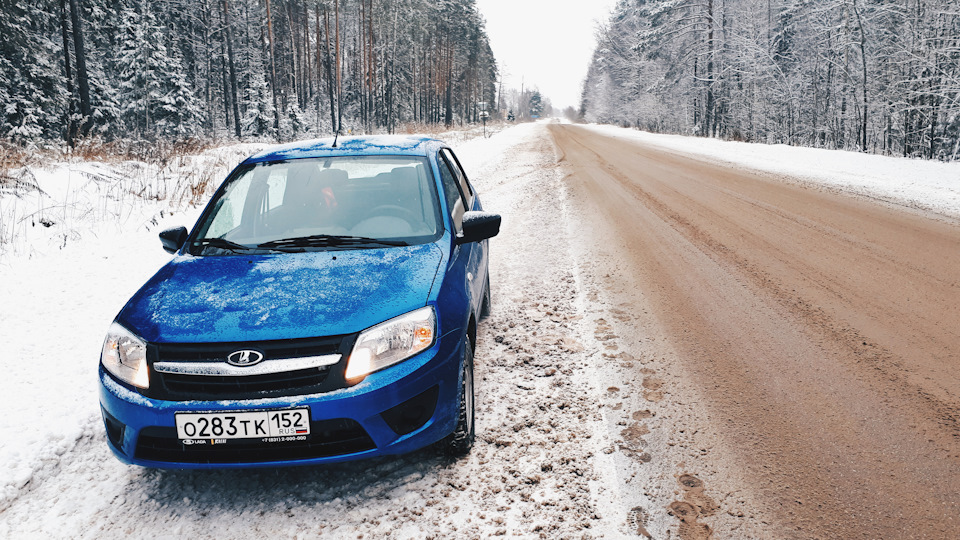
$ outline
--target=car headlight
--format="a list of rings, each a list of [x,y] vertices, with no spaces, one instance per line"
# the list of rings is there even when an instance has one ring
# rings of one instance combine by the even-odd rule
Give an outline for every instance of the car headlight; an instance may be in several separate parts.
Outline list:
[[[426,306],[382,323],[364,331],[359,335],[348,360],[345,377],[350,382],[354,382],[374,372],[407,359],[432,346],[436,337],[436,315],[433,306]]]
[[[137,387],[145,389],[149,387],[149,375],[146,357],[146,346],[145,342],[115,321],[109,329],[103,345],[101,356],[101,363],[107,371],[122,381]]]

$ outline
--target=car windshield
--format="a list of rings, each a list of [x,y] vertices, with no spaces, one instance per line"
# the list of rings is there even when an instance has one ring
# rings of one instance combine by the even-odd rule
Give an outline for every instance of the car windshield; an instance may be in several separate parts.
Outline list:
[[[341,156],[257,164],[236,174],[213,202],[211,209],[198,226],[197,233],[191,243],[191,253],[208,255],[220,255],[259,250],[299,251],[311,249],[346,249],[419,244],[435,240],[442,232],[438,200],[427,159],[420,157],[396,156]]]

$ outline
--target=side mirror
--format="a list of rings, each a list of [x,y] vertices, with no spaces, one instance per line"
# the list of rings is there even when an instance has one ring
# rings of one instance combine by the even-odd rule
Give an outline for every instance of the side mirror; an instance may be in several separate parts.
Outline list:
[[[159,233],[159,237],[163,245],[163,249],[169,253],[176,253],[184,244],[188,235],[187,229],[182,226],[178,227],[167,229]]]
[[[462,231],[457,237],[456,241],[457,245],[474,242],[494,237],[499,233],[501,222],[501,215],[478,211],[469,211],[464,213],[462,221]]]

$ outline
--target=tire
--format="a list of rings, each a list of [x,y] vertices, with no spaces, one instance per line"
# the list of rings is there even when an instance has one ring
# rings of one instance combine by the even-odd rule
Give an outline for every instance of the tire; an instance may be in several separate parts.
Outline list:
[[[440,441],[440,449],[443,454],[449,457],[461,457],[469,453],[475,439],[475,413],[473,367],[473,352],[469,337],[465,336],[464,354],[460,385],[458,413],[458,419],[455,431]]]
[[[483,293],[479,314],[479,318],[483,319],[489,316],[491,311],[491,296],[489,270],[488,270]]]

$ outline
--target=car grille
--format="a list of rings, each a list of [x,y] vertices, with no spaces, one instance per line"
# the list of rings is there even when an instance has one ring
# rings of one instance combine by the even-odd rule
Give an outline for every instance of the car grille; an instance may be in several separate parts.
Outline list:
[[[228,444],[185,446],[177,438],[176,428],[148,427],[140,431],[135,452],[135,458],[170,463],[264,463],[303,460],[352,454],[374,449],[376,445],[359,423],[350,419],[335,419],[311,422],[311,434],[306,441],[264,443],[259,439],[232,441]]]
[[[173,394],[187,394],[195,396],[227,396],[232,394],[265,393],[303,389],[307,389],[322,384],[329,373],[330,367],[316,369],[311,369],[244,377],[226,376],[211,376],[163,373],[164,386]]]
[[[253,399],[327,392],[344,386],[342,359],[338,364],[327,366],[252,375],[213,374],[193,373],[167,373],[151,369],[151,387],[142,393],[152,398],[174,401],[240,399]],[[148,356],[151,360],[151,366],[157,362],[204,365],[224,365],[229,354],[239,350],[256,350],[263,353],[264,359],[261,364],[282,360],[333,355],[347,356],[356,336],[335,336],[331,337],[269,341],[192,344],[153,344],[148,347]]]

